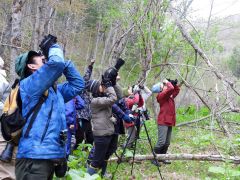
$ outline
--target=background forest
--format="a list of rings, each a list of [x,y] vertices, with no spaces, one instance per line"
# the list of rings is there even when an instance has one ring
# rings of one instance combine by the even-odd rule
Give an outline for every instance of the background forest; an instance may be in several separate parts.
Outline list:
[[[120,72],[121,79],[120,83],[123,88],[138,83],[143,83],[149,87],[165,78],[178,79],[182,85],[181,92],[176,101],[177,111],[177,126],[174,130],[172,144],[170,150],[173,160],[177,159],[170,165],[161,167],[164,179],[240,179],[239,159],[240,147],[240,40],[239,32],[240,28],[240,15],[238,14],[222,18],[212,17],[213,0],[209,0],[211,6],[207,20],[200,18],[190,19],[189,14],[193,0],[178,0],[174,1],[168,0],[0,0],[0,56],[4,59],[10,83],[16,78],[14,66],[15,58],[21,53],[30,49],[37,50],[43,36],[49,33],[58,36],[58,42],[63,46],[66,59],[73,60],[82,74],[92,58],[97,59],[94,68],[93,78],[98,79],[103,71],[114,64],[116,58],[120,56],[127,62]],[[141,161],[135,165],[135,176],[130,176],[130,163],[122,163],[116,175],[117,179],[159,179],[157,169],[147,161]],[[151,113],[152,120],[146,122],[153,143],[156,143],[157,133],[155,121],[159,108],[154,94],[148,102],[148,108]],[[78,150],[70,163],[71,170],[67,178],[74,179],[87,176],[84,172],[84,168],[78,159],[84,160],[85,154]],[[146,134],[142,131],[136,154],[150,154],[150,149],[146,145]],[[189,155],[204,155],[210,159],[195,158],[196,161],[190,161]],[[117,164],[113,161],[109,167],[110,172],[114,171]],[[218,155],[218,162],[214,162],[210,155]],[[131,156],[131,151],[127,154]]]

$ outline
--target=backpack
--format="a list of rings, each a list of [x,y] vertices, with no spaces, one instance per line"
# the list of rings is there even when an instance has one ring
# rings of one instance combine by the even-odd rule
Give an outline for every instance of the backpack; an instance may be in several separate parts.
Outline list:
[[[12,87],[11,91],[4,104],[3,113],[0,119],[1,125],[1,130],[3,138],[7,141],[11,141],[12,142],[17,146],[22,133],[22,130],[27,120],[33,112],[33,114],[31,117],[30,122],[28,126],[26,131],[25,136],[28,135],[28,134],[37,115],[37,114],[41,108],[42,103],[43,104],[47,97],[46,93],[42,96],[37,104],[27,113],[26,117],[25,119],[22,115],[22,103],[20,95],[19,84],[20,81],[17,78],[12,86]]]

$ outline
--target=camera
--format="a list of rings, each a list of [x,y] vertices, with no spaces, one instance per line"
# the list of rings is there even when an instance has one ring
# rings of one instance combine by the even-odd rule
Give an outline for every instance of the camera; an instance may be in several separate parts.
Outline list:
[[[104,73],[102,77],[103,81],[106,80],[110,80],[113,86],[116,85],[116,80],[118,73],[118,72],[122,65],[123,66],[125,62],[123,59],[119,58],[118,58],[114,67],[111,67],[107,69]]]
[[[63,129],[65,130],[60,131],[60,143],[61,145],[65,145],[65,144],[67,140],[67,134],[68,130],[67,129]]]

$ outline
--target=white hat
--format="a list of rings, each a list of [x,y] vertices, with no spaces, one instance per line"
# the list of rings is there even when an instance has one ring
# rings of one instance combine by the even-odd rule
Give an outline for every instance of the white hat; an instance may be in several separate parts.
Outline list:
[[[2,58],[0,56],[0,68],[2,69],[4,65],[4,62]]]

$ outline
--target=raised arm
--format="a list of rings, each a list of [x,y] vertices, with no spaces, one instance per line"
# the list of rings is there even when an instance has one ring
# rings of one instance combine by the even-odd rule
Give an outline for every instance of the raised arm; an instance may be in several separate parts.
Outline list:
[[[52,86],[57,79],[61,76],[64,69],[64,62],[63,53],[59,45],[55,44],[53,45],[52,45],[49,51],[49,55],[48,60],[44,65],[31,75],[21,81],[20,82],[20,89],[21,93],[23,91],[31,97],[38,98],[48,89]]]
[[[174,89],[173,85],[169,82],[166,83],[167,89],[164,90],[157,95],[157,100],[159,104],[162,100],[170,98],[170,97],[172,94],[174,90]]]
[[[90,80],[92,73],[94,62],[95,64],[95,59],[92,59],[91,62],[90,66],[89,64],[86,71],[83,77],[83,78],[85,82]]]
[[[65,62],[65,68],[63,72],[63,73],[65,76],[67,81],[66,82],[59,85],[58,84],[58,89],[61,93],[63,97],[65,102],[67,102],[73,98],[74,97],[82,91],[85,86],[84,80],[83,79],[77,70],[74,66],[72,62],[70,60]]]
[[[92,107],[100,105],[104,107],[105,106],[112,106],[115,102],[117,99],[116,93],[115,92],[113,88],[114,87],[108,87],[106,90],[106,97],[99,97],[93,98],[91,102],[91,106],[94,106]]]
[[[174,85],[174,90],[172,94],[173,98],[174,98],[178,95],[180,91],[180,88],[177,84],[175,87]]]

